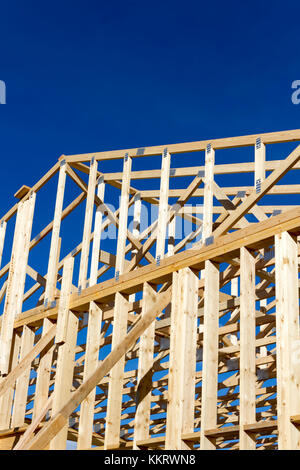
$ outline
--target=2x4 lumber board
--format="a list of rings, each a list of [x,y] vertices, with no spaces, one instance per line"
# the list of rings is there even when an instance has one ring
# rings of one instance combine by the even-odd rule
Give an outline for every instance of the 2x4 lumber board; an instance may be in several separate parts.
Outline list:
[[[133,222],[133,226],[132,230],[133,236],[137,239],[141,238],[140,237],[140,230],[141,216],[142,204],[141,198],[139,193],[137,193],[134,197],[134,201]],[[138,252],[137,248],[132,246],[131,255],[131,259],[132,259],[136,256]],[[135,294],[131,294],[129,297],[129,301],[130,303],[135,301]]]
[[[130,184],[130,176],[132,164],[132,159],[126,155],[124,159],[123,168],[123,175],[121,196],[119,221],[117,247],[116,258],[116,270],[115,268],[116,277],[123,273],[124,269],[125,256],[128,215],[129,192]]]
[[[256,423],[244,425],[244,428],[245,432],[250,433],[255,433],[263,435],[265,433],[276,431],[278,427],[278,422],[274,420],[263,420],[263,421]]]
[[[203,181],[203,178],[197,175],[190,184],[178,199],[174,205],[170,206],[167,214],[166,223],[169,224],[180,211],[182,207],[194,193]],[[151,235],[142,246],[142,248],[133,260],[129,264],[128,270],[132,270],[144,256],[146,257],[150,248],[151,248],[155,241],[158,230],[158,221],[155,221],[152,228]],[[202,226],[202,221],[199,219],[197,219],[199,226]]]
[[[210,440],[215,439],[222,437],[226,439],[235,438],[237,438],[239,434],[239,430],[240,426],[238,425],[234,425],[232,426],[228,426],[221,428],[211,428],[206,430],[204,434],[206,438],[206,439]]]
[[[105,447],[107,448],[112,445],[118,445],[120,438],[120,430],[123,389],[123,382],[125,361],[125,357],[123,355],[117,364],[110,371],[107,408],[105,438]],[[112,345],[112,349],[114,349],[126,335],[127,327],[128,305],[127,299],[121,293],[116,293],[115,298],[115,303],[113,324]]]
[[[50,396],[38,415],[34,418],[20,439],[14,447],[13,450],[23,450],[26,445],[31,439],[38,427],[41,423],[47,413],[48,413],[52,406],[53,398],[54,397]]]
[[[65,261],[64,265],[60,295],[58,309],[57,327],[57,331],[55,339],[55,343],[58,344],[64,343],[66,340],[68,327],[69,313],[69,306],[70,296],[72,288],[72,283],[74,264],[74,257],[70,257]]]
[[[239,416],[240,428],[240,433],[239,437],[240,443],[240,450],[255,450],[255,440],[243,430],[243,425],[251,423],[256,420],[256,343],[255,345],[256,335],[255,292],[255,258],[247,248],[242,247],[240,254],[240,335],[240,412]]]
[[[18,273],[16,278],[18,283],[17,290],[17,301],[16,305],[17,311],[22,310],[23,299],[25,284],[26,274],[26,270],[28,262],[29,251],[33,220],[35,205],[36,197],[36,193],[31,193],[28,199],[24,204],[26,204],[26,209],[24,213],[24,237],[22,243],[22,247],[18,261],[19,266]]]
[[[3,220],[0,224],[0,268],[1,266],[2,259],[4,244],[6,231],[7,223],[4,221]]]
[[[138,157],[160,155],[166,147],[171,154],[175,154],[187,152],[191,152],[205,150],[208,144],[212,145],[214,149],[224,149],[228,148],[250,146],[255,144],[257,138],[261,138],[261,141],[266,144],[299,141],[300,139],[300,129],[269,133],[226,138],[211,140],[207,140],[185,143],[137,148],[101,152],[73,155],[60,157],[70,162],[83,162],[91,160],[94,156],[98,160],[122,159],[127,152],[130,157],[136,158]]]
[[[202,403],[206,405],[203,407],[201,417],[201,435],[200,444],[202,450],[211,450],[215,448],[215,442],[207,438],[205,434],[205,430],[215,427],[217,423],[217,403],[218,381],[218,343],[219,313],[219,267],[208,259],[205,263],[205,279],[204,302],[204,320],[203,343],[203,358],[202,381]]]
[[[86,195],[88,192],[88,186],[82,178],[71,168],[69,164],[66,164],[66,171],[68,175],[81,190],[86,192]],[[94,196],[94,200],[96,203],[96,199]],[[90,161],[92,162],[95,160],[93,159]],[[90,172],[89,170],[89,174],[90,176]]]
[[[13,401],[14,387],[10,387],[0,398],[0,430],[4,430],[10,428],[11,415],[12,403]],[[9,372],[14,370],[18,363],[21,343],[21,334],[18,332],[14,332],[13,337],[12,344],[11,349],[12,347],[12,352],[10,362]],[[1,383],[5,379],[1,378]]]
[[[2,221],[6,221],[7,222],[14,216],[18,209],[20,203],[22,203],[26,200],[27,200],[30,195],[31,191],[37,193],[51,178],[55,175],[59,168],[60,164],[61,163],[57,162],[33,187],[32,187],[30,192],[25,195],[21,201],[16,204],[1,218],[0,223],[0,225]]]
[[[105,443],[105,447],[117,444],[120,439],[120,428],[122,404],[122,397],[125,357],[122,356],[119,362],[114,366],[110,372],[110,376],[108,392],[107,413],[106,420]],[[130,179],[130,175],[132,163],[132,159],[126,155],[124,159],[123,168],[123,175],[121,196],[120,211],[119,226],[116,259],[116,278],[118,279],[120,274],[124,272],[126,245],[126,238],[128,219],[128,210]],[[128,301],[121,293],[116,293],[115,298],[114,318],[113,322],[112,343],[112,350],[126,334],[127,328],[128,306]]]
[[[72,396],[51,419],[33,439],[27,447],[28,450],[41,449],[45,448],[50,441],[66,424],[69,416],[72,412],[108,373],[111,369],[120,359],[135,343],[140,336],[166,307],[169,303],[171,298],[171,291],[170,288],[158,296],[154,305],[150,308],[145,316],[138,321],[120,342],[103,361],[86,381],[74,392]]]
[[[39,362],[37,370],[36,386],[35,391],[33,413],[33,419],[40,415],[40,414],[48,400],[49,391],[50,383],[50,377],[52,361],[54,349],[54,341],[52,342],[50,341],[45,349],[41,350]],[[42,328],[42,333],[40,341],[38,344],[43,341],[47,342],[48,336],[52,337],[53,327],[55,326],[55,334],[56,332],[56,325],[53,324],[51,320],[47,318],[44,318]]]
[[[18,378],[30,365],[35,358],[48,346],[50,342],[54,339],[56,331],[56,325],[52,325],[52,326],[49,330],[45,336],[42,336],[35,346],[22,358],[19,363],[0,384],[0,395],[2,395],[11,387],[12,387],[15,382]]]
[[[169,223],[168,228],[168,243],[167,256],[173,256],[175,253],[175,245],[176,225],[176,217],[174,217],[172,221]]]
[[[160,188],[159,209],[157,226],[158,228],[157,234],[156,257],[156,261],[159,263],[164,256],[165,252],[165,244],[167,228],[168,205],[169,185],[170,166],[171,158],[170,154],[166,148],[162,156],[162,158]]]
[[[56,369],[55,382],[54,386],[52,414],[55,415],[66,401],[70,398],[73,379],[73,374],[76,342],[77,338],[78,324],[79,322],[77,316],[72,311],[68,311],[68,325],[66,338],[64,343],[59,346]],[[50,446],[50,450],[65,450],[68,430],[68,424],[66,423],[63,427],[51,441]]]
[[[52,233],[49,257],[48,265],[47,278],[47,282],[45,290],[45,304],[50,303],[54,301],[56,289],[57,277],[57,261],[59,241],[60,233],[60,229],[62,217],[62,212],[65,188],[66,180],[66,164],[62,160],[59,172],[58,184],[57,188],[55,209],[53,222]]]
[[[85,363],[84,366],[83,383],[96,369],[99,362],[99,353],[101,336],[102,310],[96,303],[92,302],[91,301],[89,310],[88,327],[86,343]],[[93,426],[94,413],[96,389],[95,387],[86,398],[81,402],[78,438],[78,442],[77,446],[78,450],[91,447],[92,442]]]
[[[160,264],[160,266],[154,265],[142,267],[137,271],[133,271],[120,276],[119,281],[111,280],[106,281],[99,285],[90,287],[84,290],[79,299],[77,294],[72,294],[70,301],[70,308],[74,310],[84,311],[88,306],[90,301],[95,301],[104,303],[113,297],[116,292],[132,293],[141,290],[144,282],[148,282],[158,284],[164,279],[170,278],[171,273],[185,267],[190,267],[197,270],[203,269],[205,260],[209,259],[217,261],[225,253],[231,256],[236,256],[243,245],[251,249],[263,244],[269,247],[273,240],[275,235],[285,231],[289,231],[295,233],[299,233],[300,229],[300,208],[294,209],[270,218],[266,221],[261,222],[235,232],[224,235],[215,240],[211,245],[201,247],[201,249],[190,249],[170,257],[166,257]],[[53,319],[57,319],[57,307],[50,309],[46,309],[43,307],[37,307],[18,316],[15,321],[14,328],[18,328],[26,324],[38,324],[46,317]]]
[[[297,349],[300,343],[299,336],[299,305],[298,282],[298,258],[297,239],[286,232],[275,236],[275,268],[276,280],[275,284],[276,294],[276,321],[277,343],[277,396],[278,418],[278,429],[279,433],[278,440],[279,450],[300,449],[300,436],[299,429],[293,425],[290,420],[290,416],[299,413],[300,409],[299,390],[300,385],[299,360]]]
[[[53,227],[53,222],[51,222],[31,241],[30,245],[29,250],[32,250],[41,240],[45,238],[52,229]],[[85,198],[85,193],[81,193],[67,208],[66,207],[62,213],[61,221],[62,220],[63,220],[82,202]],[[9,263],[1,269],[0,274],[0,279],[8,272],[9,268]]]
[[[289,195],[300,194],[300,184],[280,184],[275,186],[274,186],[268,190],[268,195],[280,195],[285,194]],[[249,196],[253,191],[253,186],[238,186],[232,187],[226,186],[222,188],[224,192],[227,196],[236,196],[239,191],[244,192]],[[159,197],[159,190],[141,190],[140,193],[143,200],[150,196],[155,197]],[[169,198],[176,198],[180,197],[184,193],[185,189],[170,189],[169,194]],[[204,197],[204,189],[200,188],[194,192],[194,197]]]
[[[21,311],[25,284],[26,268],[28,259],[30,239],[32,226],[35,203],[36,194],[32,193],[29,199],[20,205],[16,222],[15,231],[10,268],[6,297],[3,316],[1,326],[0,354],[1,354],[1,370],[2,374],[8,374],[10,350],[13,332],[13,326],[16,313]]]
[[[103,213],[106,213],[107,216],[110,221],[110,223],[112,223],[117,227],[118,227],[120,232],[120,221],[116,216],[110,209],[103,201],[99,199],[101,204],[99,206]],[[126,240],[126,236],[132,245],[137,247],[139,251],[140,250],[141,250],[144,245],[141,244],[140,241],[135,238],[130,230],[126,229],[126,233],[125,242]],[[146,252],[145,256],[146,258],[150,263],[154,261],[154,260],[153,256],[149,253]],[[134,197],[132,197],[128,204],[127,210],[134,202]],[[145,232],[146,232],[150,231],[150,227],[147,228]],[[119,212],[121,213],[121,206]],[[121,204],[122,202],[122,196],[121,198]],[[125,247],[125,253],[126,251],[127,247],[126,249]]]
[[[228,197],[223,189],[219,187],[215,181],[213,181],[213,192],[215,196],[222,205],[223,206],[223,210],[219,211],[221,215],[217,220],[216,223],[220,223],[223,219],[226,214],[229,214],[236,210],[237,205],[240,201],[240,198],[237,198],[237,200],[231,201],[229,197]],[[249,225],[249,223],[246,219],[242,219],[235,225],[239,228],[243,228],[248,225]],[[212,210],[211,219],[212,217],[213,212],[214,214],[216,208],[213,207]]]
[[[238,174],[245,173],[255,173],[255,162],[241,162],[239,163],[231,163],[215,164],[214,171],[214,175]],[[170,174],[170,178],[187,177],[197,175],[201,171],[205,171],[205,166],[180,167],[173,168]],[[160,179],[161,175],[161,169],[153,169],[149,170],[132,171],[131,180],[148,179]],[[104,180],[110,184],[122,178],[122,172],[104,173]],[[269,161],[265,161],[264,166],[265,171],[272,171],[281,164],[282,160],[271,160]],[[300,165],[298,161],[293,168],[293,170],[300,170]],[[87,169],[88,169],[88,166],[84,165]]]
[[[26,367],[23,368],[22,372],[19,376],[16,381],[16,388],[14,397],[12,418],[11,425],[13,427],[21,427],[25,422],[25,414],[30,374],[30,364],[26,364]],[[23,331],[21,340],[20,361],[22,361],[33,348],[35,334],[33,330],[25,325],[23,328]]]
[[[215,154],[215,150],[211,147],[211,143],[206,147],[205,154],[205,175],[204,198],[203,226],[202,237],[202,243],[210,236],[212,231],[213,215],[212,209],[213,207],[213,192],[214,172]]]
[[[94,232],[93,243],[91,264],[90,275],[90,285],[93,285],[97,283],[97,277],[99,261],[101,262],[101,258],[99,258],[100,252],[101,235],[102,231],[102,220],[103,216],[102,212],[99,207],[97,207],[95,215]],[[105,190],[105,183],[102,175],[97,182],[97,196],[102,200],[104,200]]]
[[[171,321],[170,354],[168,392],[168,400],[166,430],[166,449],[171,449],[180,450],[187,447],[182,441],[182,434],[193,432],[194,426],[195,386],[197,323],[198,293],[198,276],[190,268],[186,268],[173,275]]]
[[[166,439],[165,436],[157,436],[155,437],[151,437],[138,441],[137,442],[137,446],[141,448],[158,448],[158,446],[163,445]],[[195,442],[199,441],[200,437],[200,432],[192,432],[190,433],[186,433],[181,435],[181,440],[185,442]],[[118,447],[113,447],[109,450],[120,450],[125,448],[130,450],[133,446],[132,441],[128,441]],[[90,450],[103,450],[105,447],[95,447]]]
[[[92,226],[94,204],[96,187],[97,169],[97,160],[92,160],[91,162],[87,196],[83,236],[82,241],[81,258],[80,262],[79,279],[79,289],[87,287],[86,285],[88,269],[88,265],[90,248],[90,242]]]
[[[14,197],[21,200],[26,194],[30,191],[30,187],[26,186],[28,185],[23,185],[14,195]]]
[[[136,440],[145,439],[149,437],[150,416],[151,408],[151,392],[155,329],[155,323],[153,322],[140,338],[140,353],[138,367],[138,396],[136,414],[136,422],[134,434],[134,446],[136,449]],[[156,261],[158,265],[165,255],[165,242],[167,230],[168,218],[168,200],[170,169],[171,157],[166,148],[162,155],[159,207],[157,227]],[[155,291],[149,284],[144,283],[143,294],[142,315],[146,314],[146,305],[149,301],[150,306],[154,303],[155,297]]]
[[[138,449],[137,441],[147,439],[149,438],[150,430],[151,397],[152,385],[154,345],[155,322],[152,322],[150,325],[140,337],[139,349],[138,370],[136,400],[136,407],[134,433],[134,449]],[[155,289],[149,284],[145,282],[143,289],[142,310],[141,315],[142,319],[153,306],[154,306],[157,294]]]
[[[86,347],[83,381],[85,381],[96,368],[98,364],[101,335],[101,327],[103,315],[102,309],[95,303],[91,302],[89,306],[89,311],[87,332]],[[95,401],[96,389],[93,389],[89,395],[81,402],[77,449],[82,449],[91,447],[93,431],[93,425]],[[97,277],[101,236],[102,214],[98,206],[95,216],[95,224],[91,263],[90,280],[90,284],[93,285],[97,283]],[[104,200],[105,185],[102,175],[97,182],[97,196]]]
[[[260,187],[260,191],[253,191],[231,215],[213,232],[214,237],[217,237],[223,234],[235,225],[240,219],[242,217],[265,195],[269,190],[273,186],[289,171],[300,158],[300,144],[282,163],[279,167],[272,172],[262,183]]]
[[[37,281],[40,285],[40,286],[45,287],[46,283],[46,278],[44,277],[30,266],[28,265],[27,264],[26,270],[26,274],[28,274],[33,280]]]
[[[262,143],[260,138],[259,137],[256,141],[255,146],[255,151],[254,182],[254,186],[256,187],[262,183],[265,179],[266,153],[266,147],[264,143],[263,142]]]

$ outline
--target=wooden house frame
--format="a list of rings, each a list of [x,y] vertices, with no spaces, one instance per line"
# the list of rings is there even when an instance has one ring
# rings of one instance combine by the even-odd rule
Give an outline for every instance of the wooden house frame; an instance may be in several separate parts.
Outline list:
[[[182,449],[300,449],[300,389],[299,276],[300,184],[292,184],[300,169],[300,130],[262,134],[160,146],[63,156],[33,187],[23,186],[14,196],[19,200],[0,220],[0,332],[0,449],[31,450],[66,449],[68,440],[76,442],[77,449]],[[53,219],[37,234],[32,234],[33,220],[40,215],[35,209],[40,190],[56,179],[57,186]],[[82,242],[72,247],[72,237],[64,241],[60,226],[79,206],[84,208],[84,216],[74,226]],[[46,238],[49,242],[43,274],[29,264],[29,255]],[[220,163],[219,154],[246,147],[252,154],[250,161]],[[111,251],[103,249],[102,235],[110,226],[115,228],[115,240],[111,242]],[[141,216],[144,206],[157,208],[154,220],[141,227]],[[68,205],[64,199],[67,180],[81,191]],[[133,169],[133,162],[156,157],[157,168]],[[175,234],[177,220],[189,222],[191,230],[178,239]],[[173,166],[173,157],[180,154],[182,163],[193,152],[194,166]],[[277,145],[289,150],[279,159],[268,158]],[[235,186],[223,186],[216,182],[218,175],[229,175]],[[120,204],[112,210],[108,187],[120,196]],[[251,185],[240,185],[240,174],[250,174]],[[25,305],[33,298],[37,299],[29,310]],[[70,248],[61,256],[61,243]],[[133,215],[133,224],[129,225],[129,210]],[[170,188],[175,179],[180,188]],[[115,172],[116,161],[123,167]],[[159,189],[150,186],[154,179]],[[182,189],[179,182],[188,182]]]

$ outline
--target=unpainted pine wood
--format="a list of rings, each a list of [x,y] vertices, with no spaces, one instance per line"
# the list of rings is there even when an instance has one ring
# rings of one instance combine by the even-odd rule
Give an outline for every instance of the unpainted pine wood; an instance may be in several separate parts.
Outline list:
[[[236,148],[247,146],[251,146],[255,144],[257,138],[260,137],[263,143],[268,144],[297,141],[300,141],[300,132],[298,129],[292,130],[260,134],[233,137],[210,140],[211,141],[206,140],[194,142],[183,143],[168,145],[168,149],[172,154],[206,150],[205,149],[210,142],[215,149]],[[130,157],[139,158],[146,156],[160,155],[166,146],[160,145],[161,146],[156,146],[140,148],[136,148],[121,150],[108,151],[84,154],[68,156],[67,160],[71,162],[83,162],[91,160],[94,156],[98,160],[103,160],[120,159],[122,154],[127,153]],[[64,156],[60,158],[65,158]]]
[[[132,159],[126,155],[124,159],[122,186],[120,204],[120,212],[119,221],[117,246],[116,257],[116,266],[115,270],[116,274],[116,277],[124,272],[125,256],[126,242],[127,234],[128,212],[128,208],[130,189],[130,178],[132,163]]]
[[[155,322],[153,322],[140,337],[139,352],[137,386],[136,399],[136,408],[134,430],[134,449],[138,449],[137,441],[148,438],[150,433],[151,394],[152,388],[152,383],[154,344]],[[142,310],[141,315],[143,318],[152,307],[154,306],[157,294],[155,289],[149,284],[145,282],[143,289]]]
[[[87,380],[90,375],[96,370],[99,362],[99,353],[101,334],[101,327],[103,312],[101,308],[95,303],[91,301],[89,311],[88,328],[87,335],[83,381]],[[91,448],[92,439],[94,415],[96,389],[93,389],[87,397],[81,403],[79,424],[77,448],[78,450]]]
[[[13,242],[7,285],[6,295],[4,307],[4,312],[2,317],[0,345],[0,368],[2,374],[7,374],[8,370],[7,363],[9,359],[10,349],[10,340],[11,318],[13,314],[11,313],[14,307],[16,308],[16,297],[15,293],[16,287],[16,276],[15,272],[19,257],[20,250],[22,246],[22,240],[23,236],[22,231],[22,226],[24,222],[24,203],[19,203],[16,219]]]
[[[169,186],[170,167],[171,157],[169,153],[166,148],[162,156],[161,172],[160,189],[160,198],[158,218],[158,229],[157,236],[156,255],[156,259],[158,263],[161,258],[162,259],[165,253],[165,243],[166,237],[168,208]]]
[[[299,308],[298,279],[298,257],[297,240],[286,231],[278,235],[275,235],[275,270],[276,310],[276,341],[277,385],[278,439],[278,446],[280,450],[300,449],[300,437],[299,428],[290,422],[290,417],[300,413],[300,356],[299,351],[300,347],[299,330]]]
[[[69,314],[69,305],[70,297],[72,290],[72,284],[74,264],[74,258],[70,257],[65,260],[64,264],[62,280],[61,289],[58,307],[57,327],[57,331],[55,339],[55,344],[60,344],[65,342],[67,334]]]
[[[218,237],[225,233],[233,227],[252,207],[256,205],[259,200],[287,173],[300,159],[300,144],[294,151],[290,153],[274,171],[262,182],[261,187],[259,193],[253,190],[251,194],[247,196],[240,206],[219,226],[214,230],[213,235],[216,237]]]
[[[95,196],[97,177],[97,162],[94,158],[91,163],[86,204],[85,218],[82,242],[81,258],[80,262],[79,277],[79,288],[83,289],[87,287],[86,282],[87,280],[88,266],[90,247],[90,240],[92,225]]]
[[[39,416],[48,400],[49,390],[51,375],[51,369],[55,344],[54,342],[49,344],[47,348],[40,353],[39,362],[37,370],[37,375],[33,411],[33,421]],[[58,240],[53,240],[53,250],[50,256],[54,256],[56,253],[56,267],[52,271],[58,274],[61,245],[61,237],[58,237]],[[44,318],[42,328],[41,341],[48,336],[53,327],[53,323],[48,318]],[[53,298],[53,295],[56,296],[55,291],[56,291],[55,284],[51,282],[51,286],[53,286],[54,290],[51,294],[50,298]],[[60,212],[58,209],[58,214],[54,220],[53,223],[58,221]],[[60,200],[62,205],[62,200],[61,196],[57,195],[57,200]],[[59,235],[59,228],[55,230]],[[63,220],[63,212],[60,219]],[[61,184],[58,184],[60,189]]]
[[[261,138],[257,138],[255,146],[255,157],[254,178],[254,183],[255,187],[262,183],[265,179],[266,154],[266,148],[265,144],[261,141]]]
[[[56,331],[56,325],[52,325],[49,331],[44,335],[42,335],[40,339],[35,345],[25,356],[20,358],[20,361],[16,367],[1,381],[0,386],[0,396],[4,394],[7,390],[13,386],[15,382],[22,373],[29,367],[32,362],[44,349],[48,347],[52,340],[54,339]]]
[[[25,284],[26,270],[28,258],[31,233],[36,195],[35,193],[31,193],[30,198],[23,203],[20,203],[20,207],[17,215],[10,267],[10,271],[8,279],[8,283],[3,315],[2,319],[0,351],[1,357],[1,370],[2,374],[7,374],[8,372],[14,321],[17,314],[21,312]]]
[[[120,435],[120,427],[122,403],[122,398],[123,382],[125,358],[123,356],[118,363],[114,366],[110,372],[108,392],[105,438],[105,448],[109,448],[110,446],[119,445]],[[130,188],[130,178],[132,163],[132,159],[126,155],[124,159],[121,197],[120,206],[119,228],[118,233],[116,260],[116,266],[115,271],[117,280],[124,270],[125,261],[128,215],[128,207]],[[116,293],[115,298],[112,339],[112,349],[126,336],[128,312],[128,299],[119,293]]]
[[[201,432],[200,445],[202,450],[211,450],[215,448],[215,441],[206,437],[205,431],[216,427],[217,421],[217,406],[218,384],[218,343],[219,313],[219,266],[208,260],[205,262],[204,312],[203,345],[202,380],[202,388],[201,403],[204,404],[201,409]]]
[[[125,358],[123,355],[118,363],[112,368],[110,372],[108,394],[106,422],[105,437],[105,448],[108,449],[112,446],[119,445],[120,435],[120,427],[122,403],[124,367],[125,363]],[[129,305],[128,301],[121,293],[116,293],[115,298],[113,325],[112,350],[117,346],[126,335],[127,327],[127,321]]]
[[[13,450],[23,450],[25,445],[29,442],[37,428],[51,408],[53,399],[51,395],[39,414],[34,418],[29,426],[16,445],[15,445]]]
[[[27,402],[28,389],[29,383],[31,366],[29,364],[25,369],[21,375],[17,378],[16,382],[16,386],[13,405],[13,411],[12,416],[11,427],[22,427],[25,423],[25,414]],[[35,334],[33,330],[25,325],[23,329],[21,341],[20,360],[21,362],[27,354],[31,351],[33,347]]]
[[[65,161],[62,161],[60,165],[58,184],[57,188],[55,209],[52,230],[51,242],[50,249],[48,265],[47,276],[47,282],[45,292],[45,304],[50,304],[55,298],[56,287],[57,281],[57,261],[59,250],[60,226],[61,228],[62,212],[63,205],[66,180],[66,166]]]
[[[231,295],[237,298],[239,297],[238,290],[238,277],[236,277],[232,279],[230,283]],[[238,335],[233,334],[229,334],[231,335],[228,335],[231,342],[231,343],[236,345],[238,341],[237,336]],[[236,309],[232,312],[231,313],[231,319],[235,313],[236,315]]]
[[[171,322],[170,353],[169,369],[168,398],[166,429],[166,440],[165,449],[180,450],[188,448],[182,440],[182,435],[194,431],[195,384],[196,358],[197,321],[198,299],[198,276],[187,267],[177,273],[173,273],[172,299]]]
[[[34,400],[33,415],[33,419],[36,419],[40,414],[48,400],[50,383],[52,361],[55,344],[53,342],[44,350],[40,353],[39,362],[37,370],[36,386],[35,391]],[[46,317],[43,321],[41,340],[47,336],[53,327],[53,322]]]
[[[175,246],[176,226],[176,217],[174,217],[170,222],[168,225],[168,248],[167,255],[169,256],[173,256],[175,253]]]
[[[157,297],[154,305],[147,313],[144,317],[140,319],[112,350],[108,355],[97,367],[93,374],[83,383],[80,386],[64,404],[60,409],[29,443],[26,447],[27,450],[35,450],[44,449],[53,437],[67,424],[68,418],[73,411],[82,401],[96,386],[120,360],[125,354],[136,342],[141,335],[155,319],[166,307],[169,303],[171,299],[171,289],[169,288]]]
[[[264,143],[258,138],[255,145],[255,157],[254,180],[254,185],[256,190],[259,190],[261,183],[265,180],[266,166],[266,147]],[[266,347],[261,347],[259,350],[260,357],[264,357],[267,355],[267,351]],[[266,308],[267,304],[267,300],[263,298],[260,302],[260,307]],[[258,368],[264,369],[268,366],[262,365]],[[264,331],[264,327],[259,327],[259,331]]]
[[[102,227],[102,220],[103,216],[102,212],[99,207],[97,207],[95,215],[93,244],[92,253],[91,265],[90,274],[90,285],[95,285],[97,282],[97,277],[99,261],[99,256],[101,239]],[[105,190],[105,184],[103,176],[98,179],[97,186],[97,196],[102,200],[104,200]]]
[[[133,219],[133,228],[132,232],[134,237],[139,240],[140,232],[141,215],[142,203],[141,198],[139,193],[138,192],[135,196]],[[131,259],[132,259],[137,255],[138,251],[137,247],[133,247],[131,251]],[[129,297],[129,301],[130,303],[135,301],[135,294],[131,294]]]
[[[166,219],[166,224],[171,223],[173,219],[176,215],[180,214],[182,208],[189,198],[193,196],[195,192],[202,182],[203,178],[198,176],[196,176],[190,184],[182,193],[175,204],[169,206]],[[144,256],[148,259],[150,255],[149,251],[158,236],[158,232],[159,226],[158,219],[142,234],[146,236],[146,232],[151,232],[151,234],[142,246],[137,256],[131,261],[127,270],[129,271],[133,269],[137,264]],[[183,212],[183,216],[187,218],[194,223],[202,227],[202,222],[198,218],[191,216],[191,217]],[[156,250],[160,253],[162,248],[159,245]],[[175,252],[179,249],[180,248],[176,247]],[[169,197],[171,191],[169,189]]]
[[[59,346],[56,369],[53,397],[52,415],[55,415],[64,403],[70,398],[73,379],[75,352],[77,337],[78,326],[79,320],[75,313],[69,310],[68,315],[68,325],[66,338],[64,343]],[[64,450],[66,447],[68,428],[68,422],[51,441],[50,446],[50,450]]]
[[[204,184],[203,211],[202,234],[201,242],[195,244],[195,248],[204,244],[211,235],[213,226],[213,200],[214,192],[213,194],[214,182],[214,172],[215,154],[215,150],[211,147],[211,143],[206,147],[205,154],[205,177]],[[203,270],[200,273],[200,278],[202,278],[204,273]]]
[[[0,266],[1,268],[2,257],[4,245],[6,229],[7,225],[8,224],[4,221],[3,220],[0,224]]]
[[[100,337],[101,339],[102,309],[95,302],[91,302],[89,307],[85,359],[83,379],[84,381],[93,373],[97,366],[99,361]],[[91,447],[92,439],[94,415],[95,400],[96,388],[81,402],[78,436],[77,449],[86,449]],[[95,218],[95,223],[90,275],[90,284],[93,285],[97,283],[97,278],[101,237],[102,215],[101,210],[97,207]],[[97,181],[97,196],[104,201],[105,185],[103,175]]]
[[[136,441],[148,438],[149,436],[151,405],[152,371],[154,348],[155,325],[153,322],[140,338],[140,344],[138,370],[138,390],[135,431],[134,438],[134,447],[137,448]],[[168,203],[169,185],[170,169],[171,157],[166,148],[162,155],[161,172],[160,191],[157,228],[156,257],[157,265],[165,257],[165,243],[169,218],[168,217],[169,207]],[[153,296],[154,294],[153,288],[145,282],[143,292],[143,301],[142,314],[145,314],[147,308],[151,306],[154,300]],[[149,306],[144,305],[149,302]]]
[[[10,427],[11,417],[11,413],[13,400],[14,390],[14,386],[11,386],[0,398],[0,430],[5,430]],[[12,347],[12,353],[10,359],[9,372],[14,370],[18,363],[21,344],[21,336],[20,332],[15,331],[13,334]],[[4,381],[3,377],[0,382]]]
[[[256,346],[255,342],[256,338],[255,285],[255,257],[243,246],[240,251],[240,409],[239,418],[240,430],[239,434],[240,450],[254,450],[256,446],[255,437],[249,433],[245,432],[243,426],[256,422]]]
[[[211,236],[213,220],[213,193],[214,171],[215,155],[215,151],[210,145],[206,147],[205,156],[205,175],[204,198],[203,202],[204,206],[203,219],[202,242],[204,243],[207,238]]]
[[[77,310],[86,308],[90,301],[103,302],[112,297],[117,292],[136,291],[141,290],[144,282],[159,283],[163,276],[165,277],[177,270],[186,267],[190,267],[194,269],[203,269],[204,265],[206,259],[212,259],[216,261],[225,255],[230,256],[242,246],[252,246],[258,243],[263,243],[284,230],[294,230],[300,226],[300,209],[293,209],[293,210],[270,218],[266,221],[258,224],[254,224],[244,229],[226,235],[219,239],[214,241],[214,243],[199,250],[189,250],[164,259],[161,266],[153,265],[143,267],[136,271],[125,274],[120,278],[121,282],[116,282],[115,279],[102,282],[101,288],[93,286],[85,290],[80,297],[78,294],[72,294],[70,308]],[[15,320],[15,328],[28,324],[38,322],[43,320],[47,313],[36,307]],[[52,313],[54,319],[57,312],[57,308],[53,308]]]

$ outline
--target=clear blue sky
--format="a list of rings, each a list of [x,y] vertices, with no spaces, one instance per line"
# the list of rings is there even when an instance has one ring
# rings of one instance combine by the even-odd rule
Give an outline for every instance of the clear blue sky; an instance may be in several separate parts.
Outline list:
[[[0,144],[1,164],[0,206],[1,214],[9,208],[13,201],[12,194],[23,184],[32,185],[62,154],[170,143],[259,132],[273,131],[300,127],[300,107],[291,103],[291,82],[300,78],[299,43],[299,2],[293,1],[210,2],[190,1],[89,1],[70,0],[46,2],[13,0],[1,3],[0,20],[0,79],[7,83],[7,105],[0,105]]]

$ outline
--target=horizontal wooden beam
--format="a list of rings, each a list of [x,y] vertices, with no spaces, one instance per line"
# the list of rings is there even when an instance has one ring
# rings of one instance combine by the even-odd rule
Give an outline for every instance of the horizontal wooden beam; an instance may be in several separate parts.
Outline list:
[[[61,157],[68,162],[82,162],[91,160],[94,156],[98,160],[123,159],[126,153],[132,158],[158,155],[162,154],[166,147],[171,154],[177,154],[187,152],[192,152],[205,150],[210,143],[215,150],[222,149],[254,145],[259,137],[264,144],[270,144],[286,142],[300,141],[300,129],[284,131],[235,137],[197,141],[193,142],[145,147],[126,149],[121,150],[107,151],[65,156]]]
[[[270,218],[267,220],[219,237],[212,244],[196,250],[190,249],[162,260],[159,266],[151,262],[151,264],[120,276],[118,282],[114,279],[106,281],[100,284],[88,288],[82,291],[81,295],[76,294],[72,294],[70,300],[70,308],[79,311],[86,311],[91,301],[105,303],[111,300],[116,292],[121,292],[125,294],[130,294],[141,290],[144,282],[160,284],[169,280],[173,272],[186,267],[190,267],[199,270],[203,269],[205,261],[209,259],[217,262],[222,260],[223,254],[238,255],[238,250],[243,246],[250,248],[255,248],[270,245],[274,238],[274,235],[285,231],[300,232],[300,207]],[[57,316],[57,307],[50,309],[40,307],[18,315],[13,326],[17,329],[25,324],[37,323],[46,317],[55,319]]]

